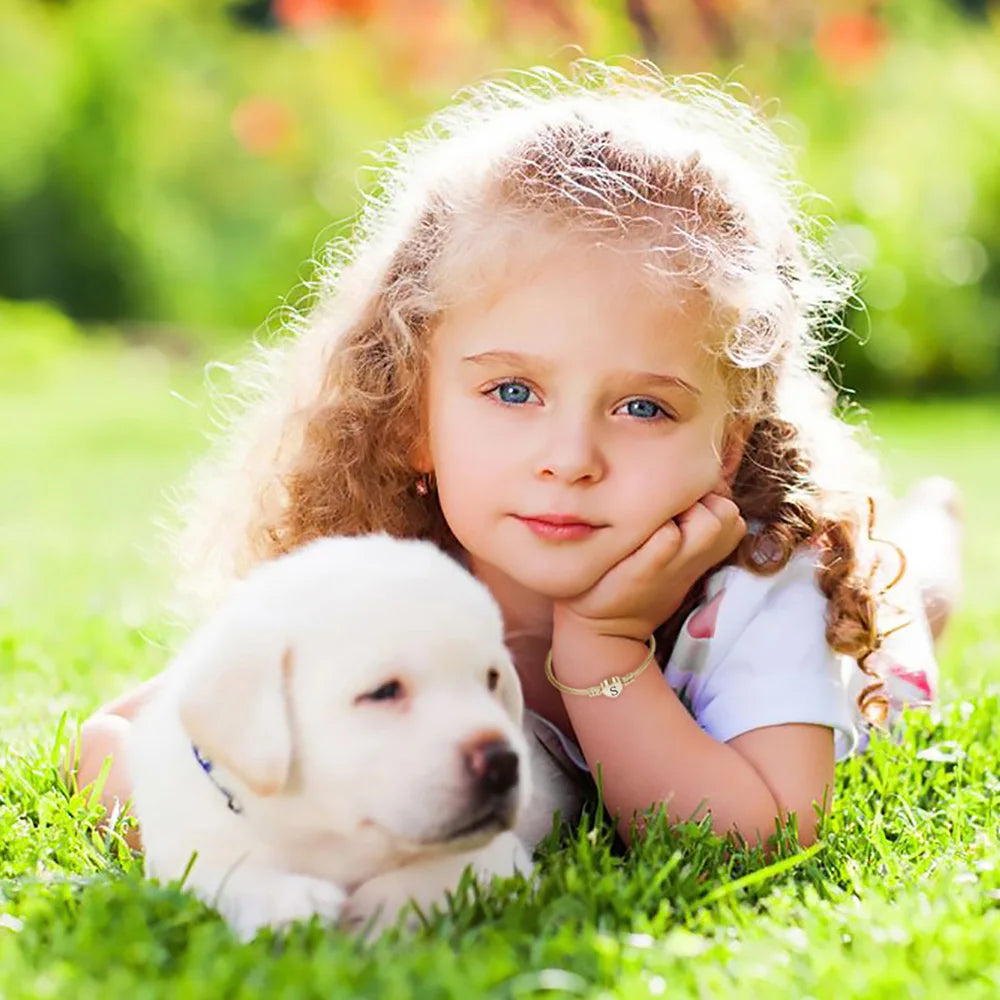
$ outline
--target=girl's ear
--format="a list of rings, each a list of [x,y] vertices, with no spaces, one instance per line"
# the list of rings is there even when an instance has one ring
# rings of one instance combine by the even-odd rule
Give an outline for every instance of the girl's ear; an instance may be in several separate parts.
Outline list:
[[[723,480],[731,487],[742,461],[747,441],[753,428],[753,422],[748,419],[737,420],[733,419],[729,423],[724,436],[721,452],[721,464],[720,469]]]
[[[420,405],[417,418],[418,428],[408,452],[409,461],[414,472],[420,475],[430,474],[434,471],[433,460],[430,447],[428,407],[425,390],[423,399]]]
[[[420,438],[414,443],[409,453],[409,460],[414,471],[419,474],[427,474],[433,472],[433,463],[431,459],[429,446],[425,434],[421,434]]]

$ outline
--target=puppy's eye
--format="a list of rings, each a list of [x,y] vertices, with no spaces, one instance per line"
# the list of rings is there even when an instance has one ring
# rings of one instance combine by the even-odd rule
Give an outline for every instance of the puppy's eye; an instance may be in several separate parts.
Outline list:
[[[393,679],[381,685],[377,688],[359,696],[358,701],[389,701],[401,699],[405,692],[402,682],[397,679]]]
[[[498,688],[500,679],[500,672],[495,668],[490,668],[487,674],[487,682],[488,688],[491,692],[496,690]]]

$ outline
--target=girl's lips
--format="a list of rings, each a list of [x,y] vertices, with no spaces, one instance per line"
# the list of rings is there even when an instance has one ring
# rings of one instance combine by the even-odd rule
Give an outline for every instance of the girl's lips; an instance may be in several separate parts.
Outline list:
[[[527,516],[514,515],[517,519],[527,526],[531,531],[539,537],[547,540],[562,541],[581,540],[596,532],[601,526],[582,521],[576,520],[571,517],[559,515]]]

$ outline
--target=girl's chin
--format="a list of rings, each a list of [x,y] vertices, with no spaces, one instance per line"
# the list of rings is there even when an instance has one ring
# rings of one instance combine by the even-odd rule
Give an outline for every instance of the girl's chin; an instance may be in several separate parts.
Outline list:
[[[493,588],[504,585],[503,579],[541,598],[553,601],[565,601],[578,597],[593,587],[610,568],[607,558],[593,552],[587,553],[553,552],[549,553],[529,552],[511,546],[499,551],[474,553],[467,547],[468,564],[473,573]]]
[[[507,574],[518,584],[540,596],[555,601],[569,600],[580,596],[596,584],[603,574],[599,573],[582,573],[578,568],[570,572],[560,572],[554,567],[527,568],[523,566],[506,570]]]

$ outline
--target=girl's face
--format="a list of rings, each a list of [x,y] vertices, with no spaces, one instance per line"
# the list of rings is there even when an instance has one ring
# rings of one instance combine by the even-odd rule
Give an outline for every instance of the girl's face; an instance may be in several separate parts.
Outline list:
[[[513,275],[496,294],[458,305],[447,313],[430,344],[424,466],[434,472],[444,516],[478,576],[495,580],[499,574],[540,595],[559,600],[583,593],[666,522],[721,485],[723,439],[729,410],[722,380],[704,346],[709,328],[709,304],[703,293],[680,287],[669,303],[640,281],[638,255],[570,245]]]

